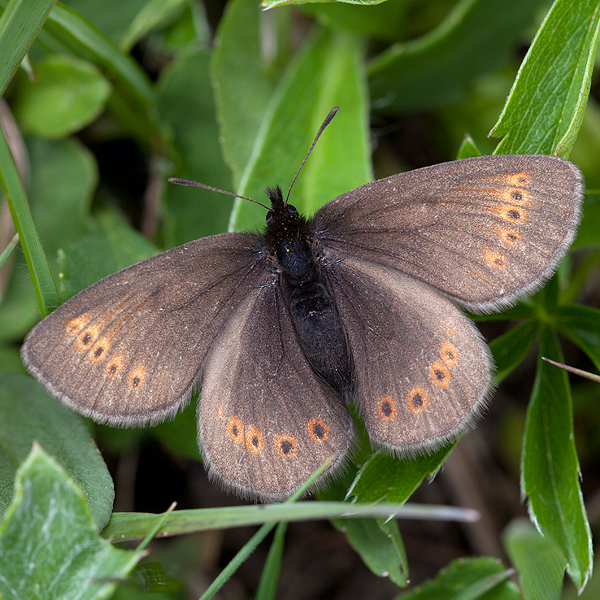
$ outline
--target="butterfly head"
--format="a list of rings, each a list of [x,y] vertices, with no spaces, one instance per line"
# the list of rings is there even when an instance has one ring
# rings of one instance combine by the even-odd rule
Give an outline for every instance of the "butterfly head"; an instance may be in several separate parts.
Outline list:
[[[271,208],[267,214],[266,219],[267,228],[266,233],[266,237],[269,242],[278,240],[284,237],[288,237],[306,229],[307,223],[306,219],[300,215],[297,209],[293,206],[284,201],[280,187],[268,188],[266,192],[271,202]]]

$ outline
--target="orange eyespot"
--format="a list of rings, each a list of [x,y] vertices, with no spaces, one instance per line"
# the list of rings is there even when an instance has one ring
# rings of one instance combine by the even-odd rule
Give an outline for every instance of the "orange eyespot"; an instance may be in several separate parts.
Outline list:
[[[435,386],[447,389],[451,378],[451,374],[449,370],[446,366],[442,361],[435,361],[430,368],[430,376]]]
[[[440,349],[440,355],[441,359],[446,366],[450,369],[454,368],[458,363],[458,352],[456,348],[452,343],[448,342],[442,342]]]
[[[76,348],[80,351],[88,351],[94,344],[98,338],[100,333],[98,327],[93,325],[88,325],[80,332],[76,339],[75,344]]]
[[[242,421],[235,415],[234,415],[227,418],[226,429],[229,438],[235,443],[239,445],[244,442],[244,429]]]
[[[256,427],[252,425],[247,429],[246,434],[246,443],[247,449],[254,453],[259,453],[262,449],[264,445],[264,439],[261,433]]]
[[[490,267],[494,269],[504,269],[507,264],[507,260],[502,254],[495,250],[484,250],[484,258]]]
[[[418,414],[422,412],[428,407],[429,401],[428,394],[420,387],[416,386],[411,389],[407,397],[407,401],[409,408],[413,414]]]
[[[64,324],[68,337],[74,337],[85,327],[88,322],[90,318],[88,313],[79,316],[71,319]]]
[[[328,437],[329,433],[329,429],[325,422],[321,419],[313,419],[307,423],[307,428],[310,438],[314,441],[320,443],[324,442]]]
[[[508,228],[501,227],[497,229],[497,234],[506,246],[512,247],[516,245],[519,239],[520,234],[517,230]]]
[[[145,376],[145,370],[146,370],[144,365],[137,365],[130,373],[128,379],[128,384],[130,388],[134,391],[136,391],[142,387],[144,382]]]
[[[388,396],[383,397],[379,400],[377,410],[378,408],[378,413],[381,418],[387,421],[391,421],[394,417],[396,413],[397,409],[392,397],[388,395]]]
[[[119,375],[124,367],[127,361],[126,355],[121,352],[111,357],[105,368],[105,372],[107,376],[111,379],[113,379]]]
[[[510,186],[521,187],[528,187],[531,182],[531,175],[526,172],[518,172],[509,174],[504,177],[505,183]]]
[[[274,444],[276,453],[282,458],[286,459],[290,459],[295,457],[297,453],[297,444],[296,440],[292,437],[288,435],[279,435],[275,440],[275,444]]]
[[[111,340],[105,336],[101,336],[96,342],[86,357],[93,362],[101,362],[105,360],[108,352],[111,346]]]
[[[524,224],[527,220],[527,212],[524,208],[505,204],[496,205],[492,208],[492,212],[499,218],[507,222],[514,224]]]

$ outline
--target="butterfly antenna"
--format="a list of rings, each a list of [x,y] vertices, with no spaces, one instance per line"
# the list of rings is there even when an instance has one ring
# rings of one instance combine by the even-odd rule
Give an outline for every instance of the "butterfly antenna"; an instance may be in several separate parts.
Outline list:
[[[246,197],[232,192],[227,191],[204,184],[191,180],[175,177],[168,177],[168,182],[184,186],[191,186],[198,187],[223,194],[250,201],[264,208],[268,211],[272,210],[265,205],[251,198]]]
[[[285,204],[288,204],[289,197],[292,189],[303,167],[317,142],[323,132],[337,113],[339,109],[336,105],[329,113],[323,122],[317,133],[311,146],[304,158],[290,186],[286,197]]]

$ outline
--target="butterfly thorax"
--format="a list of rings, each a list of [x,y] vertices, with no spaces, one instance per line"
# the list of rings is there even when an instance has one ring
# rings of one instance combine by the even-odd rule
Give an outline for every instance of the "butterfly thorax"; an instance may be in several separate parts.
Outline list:
[[[347,397],[351,397],[354,377],[354,367],[345,329],[337,308],[330,286],[318,255],[318,243],[312,238],[307,220],[292,206],[284,202],[279,188],[267,191],[273,206],[267,217],[267,228],[265,236],[278,278],[278,282],[287,306],[301,347],[316,373],[337,391]]]

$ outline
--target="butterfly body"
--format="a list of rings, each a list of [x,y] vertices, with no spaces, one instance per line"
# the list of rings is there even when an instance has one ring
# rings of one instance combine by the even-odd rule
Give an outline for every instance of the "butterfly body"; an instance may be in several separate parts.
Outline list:
[[[569,161],[547,156],[493,156],[456,161],[396,175],[353,190],[324,205],[310,220],[303,217],[273,189],[265,234],[230,233],[196,240],[115,273],[71,298],[34,328],[23,345],[22,357],[30,372],[61,402],[98,421],[124,426],[161,421],[186,405],[194,388],[201,384],[198,410],[199,442],[211,474],[244,496],[276,501],[288,496],[331,456],[330,475],[344,465],[355,434],[346,401],[356,399],[372,443],[402,454],[422,453],[458,436],[475,421],[485,405],[490,386],[491,358],[474,324],[463,315],[456,302],[476,311],[496,310],[537,289],[551,275],[573,238],[578,224],[583,185],[579,169]]]
[[[272,209],[267,216],[266,242],[271,251],[273,266],[278,275],[278,281],[299,343],[311,366],[320,378],[347,399],[351,399],[354,376],[353,362],[343,322],[337,309],[326,274],[323,253],[306,219],[299,215],[295,207],[284,203],[280,188],[266,190],[272,204]]]

